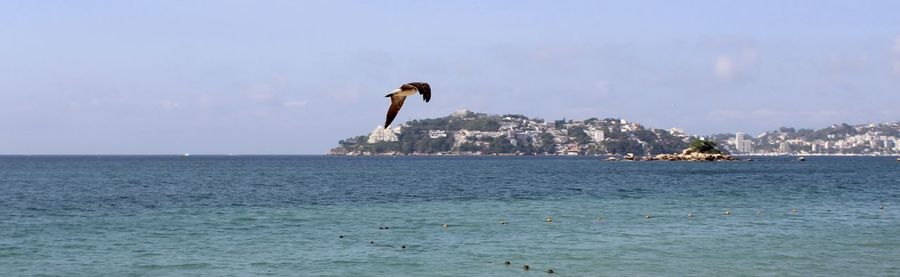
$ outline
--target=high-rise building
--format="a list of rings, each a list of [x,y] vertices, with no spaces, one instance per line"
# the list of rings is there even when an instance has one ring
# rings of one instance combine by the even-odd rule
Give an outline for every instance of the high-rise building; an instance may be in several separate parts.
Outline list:
[[[738,153],[752,153],[754,149],[753,148],[753,142],[747,138],[746,134],[742,133],[737,133],[735,139],[735,147]]]

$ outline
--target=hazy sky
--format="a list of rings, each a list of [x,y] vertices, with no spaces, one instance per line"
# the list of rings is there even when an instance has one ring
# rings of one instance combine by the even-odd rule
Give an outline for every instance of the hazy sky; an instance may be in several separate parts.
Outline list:
[[[394,124],[417,118],[444,116],[462,108],[489,113],[518,113],[547,119],[603,117],[620,117],[658,128],[680,127],[693,134],[742,131],[753,134],[783,126],[820,128],[835,123],[897,122],[900,116],[900,1],[319,1],[11,1],[0,1],[0,154],[133,154],[202,153],[319,154],[334,146],[339,139],[367,133],[382,122],[389,102],[383,95],[407,81],[429,81],[433,87],[432,102],[408,101]]]

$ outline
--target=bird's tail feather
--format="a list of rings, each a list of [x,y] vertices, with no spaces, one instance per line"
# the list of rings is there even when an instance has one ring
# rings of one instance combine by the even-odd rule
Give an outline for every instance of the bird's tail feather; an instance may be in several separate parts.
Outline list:
[[[399,89],[397,89],[393,91],[385,96],[386,97],[390,97],[400,92],[401,90]]]

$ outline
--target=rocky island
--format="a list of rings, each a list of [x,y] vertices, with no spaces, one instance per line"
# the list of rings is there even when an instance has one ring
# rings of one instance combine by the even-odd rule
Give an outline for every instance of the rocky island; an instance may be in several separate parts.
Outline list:
[[[681,153],[665,154],[660,154],[650,158],[653,160],[682,161],[732,161],[737,159],[729,155],[723,153],[716,146],[715,142],[700,140],[695,140],[688,149],[684,149]]]

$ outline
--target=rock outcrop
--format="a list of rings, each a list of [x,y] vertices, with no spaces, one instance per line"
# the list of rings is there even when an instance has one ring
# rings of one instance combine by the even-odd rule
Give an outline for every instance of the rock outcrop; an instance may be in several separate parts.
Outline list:
[[[660,154],[650,158],[650,160],[682,161],[731,161],[736,160],[733,156],[716,153],[702,153],[692,148],[684,149],[680,154],[676,153],[670,154]]]

